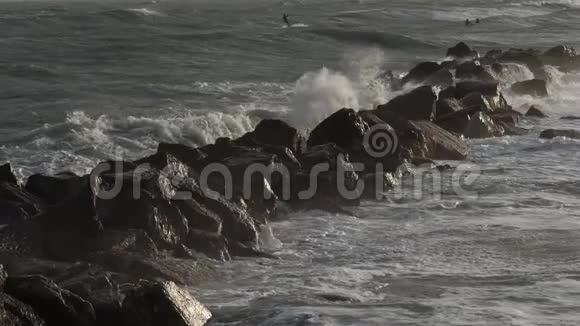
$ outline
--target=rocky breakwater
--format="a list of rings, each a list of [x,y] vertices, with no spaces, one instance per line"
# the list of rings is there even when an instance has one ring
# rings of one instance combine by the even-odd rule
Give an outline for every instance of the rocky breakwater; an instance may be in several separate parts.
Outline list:
[[[380,199],[410,167],[427,163],[437,168],[436,160],[464,160],[469,158],[469,147],[464,138],[493,137],[526,133],[515,124],[523,117],[508,104],[502,92],[502,83],[490,72],[507,61],[524,62],[540,75],[542,59],[572,70],[576,57],[572,51],[555,48],[541,55],[520,50],[492,51],[482,59],[464,43],[448,50],[449,60],[442,63],[422,63],[413,68],[401,84],[416,87],[371,110],[340,109],[320,123],[307,135],[279,119],[264,119],[250,132],[237,139],[221,138],[212,144],[197,148],[176,144],[160,144],[155,154],[133,162],[119,161],[101,162],[88,176],[65,172],[54,175],[31,175],[23,186],[13,174],[10,164],[0,166],[0,298],[0,325],[204,325],[212,313],[180,286],[192,286],[219,276],[218,262],[242,256],[275,258],[263,246],[262,231],[268,223],[290,210],[318,209],[341,213],[365,199]],[[535,107],[527,116],[542,117],[540,110]]]

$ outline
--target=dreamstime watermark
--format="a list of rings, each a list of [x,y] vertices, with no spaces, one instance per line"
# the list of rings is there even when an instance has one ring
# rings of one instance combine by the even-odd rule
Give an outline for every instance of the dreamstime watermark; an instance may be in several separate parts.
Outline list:
[[[310,200],[320,195],[333,196],[338,200],[382,199],[387,195],[394,199],[410,197],[419,200],[426,198],[442,199],[445,194],[461,197],[473,197],[477,195],[473,187],[481,172],[477,166],[470,164],[461,164],[455,167],[437,167],[430,164],[388,172],[385,165],[398,154],[400,145],[396,132],[387,125],[379,124],[370,128],[363,137],[360,155],[352,163],[343,152],[324,149],[304,154],[305,158],[311,155],[321,159],[307,167],[280,163],[266,163],[257,162],[232,166],[222,162],[215,162],[207,164],[197,172],[177,161],[167,162],[161,170],[154,167],[164,164],[144,163],[136,166],[122,161],[105,162],[98,165],[90,175],[90,185],[97,198],[104,200],[110,200],[118,197],[140,199],[145,192],[154,197],[153,188],[158,189],[164,198],[174,200],[191,200],[194,194],[212,198],[255,200],[271,200],[274,196],[283,200]],[[244,156],[237,158],[239,162],[243,161]]]

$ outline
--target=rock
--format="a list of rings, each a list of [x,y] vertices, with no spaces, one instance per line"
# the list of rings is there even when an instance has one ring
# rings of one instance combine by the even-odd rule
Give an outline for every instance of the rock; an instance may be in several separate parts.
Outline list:
[[[578,116],[564,116],[559,119],[563,120],[580,120],[580,117]]]
[[[435,123],[442,128],[446,130],[457,134],[462,135],[470,121],[470,117],[475,111],[471,109],[462,109],[443,116],[437,119]]]
[[[485,70],[482,66],[477,63],[473,61],[467,61],[458,66],[456,70],[456,78],[461,79],[471,79],[483,81],[493,82],[495,81],[494,77]]]
[[[330,116],[313,129],[308,140],[308,147],[310,148],[319,145],[333,143],[344,149],[359,148],[365,134],[369,127],[353,109],[341,109]]]
[[[402,82],[403,85],[407,83],[412,82],[418,84],[422,83],[426,79],[433,74],[441,70],[441,66],[435,62],[423,62],[418,64],[413,68],[409,72],[406,76],[403,77]]]
[[[468,148],[464,140],[457,136],[428,121],[411,121],[410,123],[413,129],[407,131],[399,138],[404,147],[409,148],[412,152],[414,156],[427,158],[435,160],[462,160],[466,158],[468,154]]]
[[[578,67],[579,59],[578,55],[576,51],[573,47],[563,45],[559,45],[550,49],[543,53],[541,58],[544,64],[558,67],[563,70],[566,71],[574,69]]]
[[[455,98],[460,99],[471,93],[476,92],[486,96],[498,96],[501,94],[500,90],[500,86],[498,82],[492,82],[470,81],[464,81],[456,83],[455,89],[453,94]]]
[[[70,172],[65,172],[50,176],[36,174],[29,177],[25,187],[27,191],[42,199],[47,205],[54,205],[58,204],[82,191],[83,188],[87,186],[87,179]]]
[[[437,101],[436,108],[436,114],[437,114],[436,118],[438,119],[444,116],[454,113],[463,109],[461,102],[454,98],[443,98],[445,99],[440,99]]]
[[[300,155],[306,150],[306,140],[303,134],[283,121],[279,120],[263,120],[256,126],[255,130],[247,134],[242,138],[244,145],[262,145],[279,146],[289,148],[295,155]],[[238,140],[237,143],[241,144]]]
[[[438,63],[432,62],[422,62],[413,68],[401,81],[402,85],[404,85],[408,83],[421,84],[446,87],[453,83],[453,75],[445,68],[441,67]]]
[[[511,87],[512,91],[518,94],[523,95],[528,95],[542,97],[548,96],[548,92],[545,80],[537,79],[533,79],[531,80],[523,81],[514,83]]]
[[[39,199],[25,190],[15,183],[11,182],[0,182],[0,224],[7,224],[20,223],[29,220],[33,217],[41,213],[43,209],[43,205]]]
[[[93,270],[86,270],[86,271],[68,278],[59,284],[61,287],[79,296],[91,304],[95,311],[97,325],[123,325],[124,319],[122,308],[123,295],[117,283],[112,279],[111,274],[106,272]]]
[[[546,139],[550,139],[558,137],[563,137],[575,139],[580,139],[580,131],[568,129],[549,129],[542,131],[539,137],[542,138]]]
[[[31,275],[33,276],[9,277],[6,282],[5,289],[6,293],[31,306],[47,324],[49,326],[72,325],[85,326],[94,325],[96,321],[95,312],[91,304],[78,296],[66,290],[62,289],[52,281],[40,275]]]
[[[23,303],[4,293],[0,292],[0,325],[5,326],[46,326],[45,322],[43,321],[29,305]]]
[[[448,57],[463,58],[476,58],[479,56],[477,52],[473,50],[463,42],[459,43],[453,47],[448,49],[446,56]]]
[[[474,92],[467,95],[461,99],[461,105],[467,110],[472,111],[470,112],[482,111],[488,114],[503,112],[509,111],[511,108],[507,105],[507,101],[503,97],[502,95],[498,96],[485,96],[480,93]]]
[[[436,107],[437,95],[431,86],[422,86],[406,94],[401,95],[393,99],[386,104],[379,105],[377,109],[377,116],[381,117],[382,111],[390,111],[401,116],[402,117],[409,120],[426,120],[430,121],[434,119],[436,112]]]
[[[535,76],[535,78],[545,78],[545,73],[543,69],[543,63],[538,52],[530,49],[526,50],[520,49],[511,49],[504,52],[500,55],[498,55],[497,59],[499,62],[512,63],[517,63],[526,65],[531,71]]]
[[[541,111],[543,110],[541,110],[535,106],[532,105],[526,113],[525,116],[529,117],[533,117],[544,118],[548,116]]]
[[[503,124],[514,126],[519,122],[520,122],[522,116],[524,116],[519,112],[514,110],[511,110],[507,111],[498,113],[494,113],[490,116],[493,120],[493,121],[497,123],[501,122]]]
[[[470,138],[483,138],[498,137],[503,135],[504,131],[502,127],[496,125],[492,119],[483,112],[478,112],[473,114],[464,132],[465,137]]]
[[[456,89],[455,86],[450,86],[439,92],[439,97],[438,95],[439,100],[450,99],[454,99],[456,98],[455,93],[456,93]]]
[[[199,149],[190,147],[185,145],[179,144],[160,143],[158,146],[157,153],[160,154],[169,154],[176,158],[188,166],[199,172],[201,170],[202,166],[201,162],[208,156]]]
[[[4,285],[4,283],[7,277],[7,274],[5,269],[3,265],[0,264],[0,289],[2,289]]]
[[[12,171],[12,169],[10,163],[6,163],[6,164],[0,166],[0,182],[6,182],[14,184],[18,184],[17,178],[15,176]]]
[[[142,282],[139,287],[128,293],[123,303],[123,307],[126,317],[127,326],[156,326],[161,325],[184,326],[203,326],[212,316],[211,312],[202,304],[189,294],[189,292],[176,286],[173,282],[160,282],[154,283]]]

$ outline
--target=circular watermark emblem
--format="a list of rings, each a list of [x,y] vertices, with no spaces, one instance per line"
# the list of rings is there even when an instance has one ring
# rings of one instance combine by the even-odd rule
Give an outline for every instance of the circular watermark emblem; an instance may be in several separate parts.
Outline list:
[[[363,144],[366,151],[369,155],[375,158],[379,158],[394,154],[398,147],[398,138],[394,130],[390,126],[382,124],[377,124],[369,129],[364,135]]]

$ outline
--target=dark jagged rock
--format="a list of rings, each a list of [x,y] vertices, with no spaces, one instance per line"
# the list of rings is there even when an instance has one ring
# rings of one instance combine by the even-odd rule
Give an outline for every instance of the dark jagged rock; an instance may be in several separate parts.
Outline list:
[[[453,47],[448,49],[447,53],[447,57],[464,58],[476,58],[479,56],[477,52],[473,50],[463,42],[459,43]]]
[[[543,113],[544,112],[535,106],[531,106],[526,113],[525,116],[530,117],[544,118],[548,116],[547,115]]]
[[[444,116],[454,113],[463,109],[461,102],[454,98],[445,98],[443,99],[439,99],[437,102],[436,107],[436,111],[437,115],[436,118],[438,119]]]
[[[413,68],[402,80],[402,85],[409,83],[421,84],[446,87],[453,83],[453,75],[445,68],[434,62],[422,62]]]
[[[129,292],[126,297],[123,303],[123,308],[126,318],[126,322],[128,326],[156,326],[161,325],[184,326],[202,326],[212,317],[211,312],[202,304],[189,294],[189,292],[180,288],[171,282],[160,282],[154,283],[142,282],[139,287]]]
[[[46,326],[45,322],[37,314],[30,306],[4,293],[0,292],[0,325],[5,326]]]
[[[17,178],[15,176],[12,171],[12,168],[9,162],[5,164],[0,166],[0,182],[6,182],[14,184],[17,184],[18,182]]]
[[[507,105],[507,101],[503,97],[502,95],[498,96],[485,96],[480,93],[474,92],[469,94],[462,98],[460,102],[465,109],[474,112],[478,111],[482,111],[488,114],[503,112],[509,111],[511,108]]]
[[[498,137],[504,135],[504,130],[501,126],[497,126],[493,120],[483,112],[477,112],[471,116],[471,118],[465,129],[464,133],[465,137],[470,138],[483,138]]]
[[[480,65],[473,61],[467,61],[458,66],[456,70],[456,78],[461,79],[472,79],[489,82],[494,82],[495,80],[493,76],[489,73]]]
[[[65,172],[50,176],[36,174],[29,177],[25,187],[27,191],[42,199],[47,205],[56,205],[83,190],[80,189],[86,186],[82,177],[70,172]]]
[[[345,109],[345,108],[336,112],[319,124],[310,134],[308,141],[308,147],[333,143],[345,149],[356,148],[360,147],[364,135],[368,129],[368,125],[363,120],[353,109]]]
[[[260,122],[253,131],[248,133],[236,141],[235,142],[242,145],[249,146],[263,145],[278,146],[288,148],[296,155],[300,155],[306,150],[306,140],[303,134],[283,121],[279,120],[271,120],[267,119]]]
[[[456,90],[455,86],[450,86],[439,92],[439,97],[438,95],[439,100],[450,99],[455,99],[456,97],[455,92],[456,94]]]
[[[469,109],[461,109],[456,111],[440,117],[436,120],[436,124],[446,130],[457,134],[462,135],[470,121],[470,116],[476,111]]]
[[[96,321],[95,312],[91,304],[78,296],[68,291],[61,288],[54,282],[40,275],[35,275],[31,276],[9,277],[6,282],[5,287],[5,292],[19,300],[31,306],[47,324],[47,326],[58,326],[62,325],[81,326],[87,326],[94,325]]]
[[[402,134],[400,141],[404,147],[409,148],[415,157],[423,157],[438,160],[462,160],[466,158],[468,153],[468,148],[466,143],[459,137],[445,130],[431,122],[427,121],[411,121],[410,123],[413,129],[409,130]]]
[[[558,137],[563,137],[575,139],[580,139],[580,131],[569,129],[549,129],[542,131],[539,137],[542,138],[546,139],[550,139]]]
[[[434,119],[436,112],[436,107],[437,95],[431,86],[422,86],[406,94],[401,95],[393,99],[386,104],[378,106],[377,111],[377,116],[381,117],[383,111],[389,111],[399,115],[404,118],[410,120],[426,120],[430,121]]]
[[[523,95],[528,95],[542,97],[548,96],[548,92],[545,80],[537,79],[530,80],[524,81],[514,83],[511,88],[513,92]]]
[[[42,212],[43,206],[40,200],[15,183],[11,182],[0,182],[0,224],[10,224],[22,222],[28,220]]]
[[[201,162],[208,156],[199,149],[190,147],[185,145],[179,144],[160,143],[158,146],[157,153],[160,154],[169,154],[176,158],[188,166],[198,171],[202,169]],[[166,164],[164,162],[160,164]],[[137,164],[140,162],[138,160]]]
[[[124,319],[122,308],[123,295],[117,283],[112,278],[110,273],[99,271],[88,270],[69,278],[58,284],[63,288],[79,296],[91,304],[95,311],[97,325],[123,325]]]
[[[429,77],[440,70],[441,70],[441,66],[435,62],[423,62],[418,64],[413,68],[409,72],[406,76],[403,77],[402,82],[403,85],[410,82],[417,83],[417,84],[421,83]]]
[[[205,259],[200,258],[196,260],[190,259],[182,259],[160,256],[150,258],[128,253],[118,252],[107,252],[105,253],[94,254],[87,258],[90,262],[101,266],[106,270],[126,276],[126,279],[132,282],[142,279],[151,280],[169,280],[181,284],[192,286],[218,278],[219,272]]]

